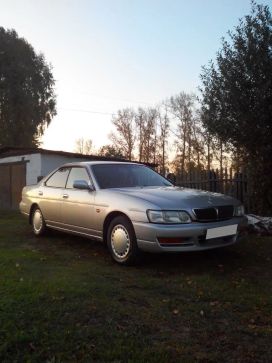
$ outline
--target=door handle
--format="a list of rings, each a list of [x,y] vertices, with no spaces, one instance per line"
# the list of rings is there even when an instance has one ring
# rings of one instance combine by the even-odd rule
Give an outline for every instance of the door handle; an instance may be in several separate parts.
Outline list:
[[[40,190],[38,193],[39,196],[42,196],[43,194],[42,190],[41,192]]]
[[[69,197],[69,195],[67,194],[63,194],[63,198],[68,199]]]

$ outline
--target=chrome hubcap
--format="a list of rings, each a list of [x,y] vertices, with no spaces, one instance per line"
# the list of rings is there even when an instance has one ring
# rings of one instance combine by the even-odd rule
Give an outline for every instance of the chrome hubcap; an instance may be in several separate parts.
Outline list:
[[[38,210],[37,209],[34,213],[33,220],[33,227],[35,231],[36,232],[38,233],[42,229],[43,223],[41,212]]]
[[[126,229],[123,225],[116,225],[113,229],[111,233],[111,246],[114,253],[118,258],[125,258],[129,252],[130,248],[130,240],[129,235]]]

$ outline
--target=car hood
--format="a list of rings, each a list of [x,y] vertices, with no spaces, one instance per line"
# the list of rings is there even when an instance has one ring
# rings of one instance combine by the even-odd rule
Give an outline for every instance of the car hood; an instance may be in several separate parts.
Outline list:
[[[115,192],[125,195],[132,196],[138,198],[156,205],[160,208],[165,209],[177,209],[184,208],[188,209],[195,208],[204,208],[216,206],[231,205],[237,205],[239,204],[238,200],[228,196],[222,194],[199,190],[179,187],[138,187],[134,188],[121,188],[115,189]]]

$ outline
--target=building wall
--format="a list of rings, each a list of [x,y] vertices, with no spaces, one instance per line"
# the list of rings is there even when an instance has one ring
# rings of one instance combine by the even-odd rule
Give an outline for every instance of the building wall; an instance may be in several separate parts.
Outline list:
[[[0,164],[13,163],[25,161],[26,163],[26,185],[30,185],[38,183],[37,182],[37,177],[42,174],[41,173],[41,154],[31,154],[27,155],[13,156],[3,158],[1,159],[0,157]]]
[[[21,194],[22,188],[26,185],[30,185],[37,184],[39,178],[45,176],[55,169],[64,164],[77,161],[86,161],[86,159],[54,154],[34,153],[36,154],[22,154],[18,156],[9,156],[0,158],[0,208],[11,209],[18,209],[19,203],[21,199]]]
[[[67,156],[57,155],[41,154],[41,174],[37,176],[41,176],[43,177],[45,176],[55,169],[64,164],[67,163],[75,162],[86,161],[86,158],[75,158]]]
[[[64,164],[67,163],[79,161],[87,161],[83,158],[75,158],[67,156],[58,155],[54,155],[44,154],[39,153],[37,154],[33,154],[7,157],[0,159],[0,164],[15,163],[22,162],[22,161],[26,162],[26,185],[32,185],[37,183],[39,177],[43,177],[45,176],[55,169]]]

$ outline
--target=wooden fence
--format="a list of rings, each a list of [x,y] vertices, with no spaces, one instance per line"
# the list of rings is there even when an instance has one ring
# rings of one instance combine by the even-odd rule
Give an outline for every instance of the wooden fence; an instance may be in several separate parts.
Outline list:
[[[250,184],[248,181],[248,177],[246,172],[238,172],[233,170],[232,168],[226,169],[221,170],[215,169],[217,170],[193,170],[189,172],[186,172],[181,175],[177,176],[176,181],[176,185],[190,188],[199,189],[215,192],[226,194],[234,197],[240,200],[244,204],[247,211],[251,210],[251,191]]]

